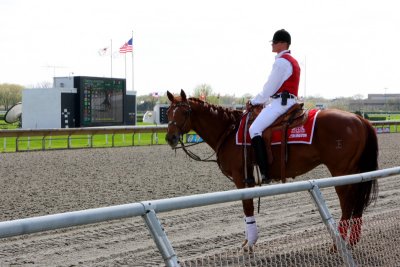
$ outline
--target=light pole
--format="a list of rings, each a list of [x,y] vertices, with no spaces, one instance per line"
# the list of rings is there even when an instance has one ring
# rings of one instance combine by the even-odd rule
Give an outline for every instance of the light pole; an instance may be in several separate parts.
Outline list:
[[[385,110],[387,113],[387,96],[386,91],[387,93],[387,89],[385,86],[384,91],[385,91],[384,96],[384,104]]]

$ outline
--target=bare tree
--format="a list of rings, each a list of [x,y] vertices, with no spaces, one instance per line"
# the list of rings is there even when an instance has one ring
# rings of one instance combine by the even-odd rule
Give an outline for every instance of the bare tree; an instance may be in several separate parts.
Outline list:
[[[201,84],[195,87],[194,92],[194,96],[199,98],[203,100],[207,100],[207,97],[212,95],[212,90],[211,85],[203,83],[205,84]]]
[[[53,86],[53,84],[49,81],[43,81],[39,83],[36,83],[38,84],[34,87],[41,88],[52,88]]]
[[[19,102],[21,102],[22,98],[22,90],[24,87],[20,85],[14,84],[2,83],[4,84],[0,84],[0,106],[3,106],[4,110],[8,110],[11,106]]]

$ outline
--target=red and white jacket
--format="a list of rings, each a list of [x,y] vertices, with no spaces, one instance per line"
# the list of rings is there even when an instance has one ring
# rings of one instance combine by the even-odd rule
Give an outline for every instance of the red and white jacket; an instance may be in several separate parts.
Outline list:
[[[286,90],[291,94],[297,96],[298,92],[300,76],[300,68],[298,63],[290,54],[290,50],[286,50],[281,52],[275,57],[275,61],[272,69],[267,81],[264,86],[262,91],[254,97],[251,101],[252,105],[263,104],[269,101],[270,97],[274,95],[278,94]]]

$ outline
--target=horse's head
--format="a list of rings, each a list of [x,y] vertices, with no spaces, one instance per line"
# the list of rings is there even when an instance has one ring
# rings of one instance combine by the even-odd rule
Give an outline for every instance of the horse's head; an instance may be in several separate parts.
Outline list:
[[[189,132],[191,129],[191,120],[190,116],[192,111],[188,100],[187,100],[185,92],[181,90],[180,96],[174,97],[168,90],[166,94],[171,102],[170,106],[167,111],[168,121],[168,128],[166,136],[166,140],[172,148],[176,147],[182,135]]]

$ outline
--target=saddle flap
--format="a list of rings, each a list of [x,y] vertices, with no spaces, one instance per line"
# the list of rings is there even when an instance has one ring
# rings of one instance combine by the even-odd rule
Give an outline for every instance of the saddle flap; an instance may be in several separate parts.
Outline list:
[[[279,117],[274,123],[263,132],[263,137],[265,141],[269,164],[272,164],[273,159],[272,152],[271,144],[272,136],[272,132],[276,130],[282,130],[282,144],[285,144],[287,141],[286,131],[288,129],[296,127],[305,123],[308,117],[308,112],[303,109],[304,103],[295,103],[288,111],[288,112]]]
[[[304,109],[303,110],[304,103],[295,103],[286,113],[276,119],[274,123],[270,126],[270,128],[274,128],[276,127],[283,126],[283,124],[288,124],[289,128],[295,127],[296,126],[300,124],[305,121],[306,117],[302,117],[306,113]],[[294,126],[291,124],[295,124],[296,122],[296,125]]]

